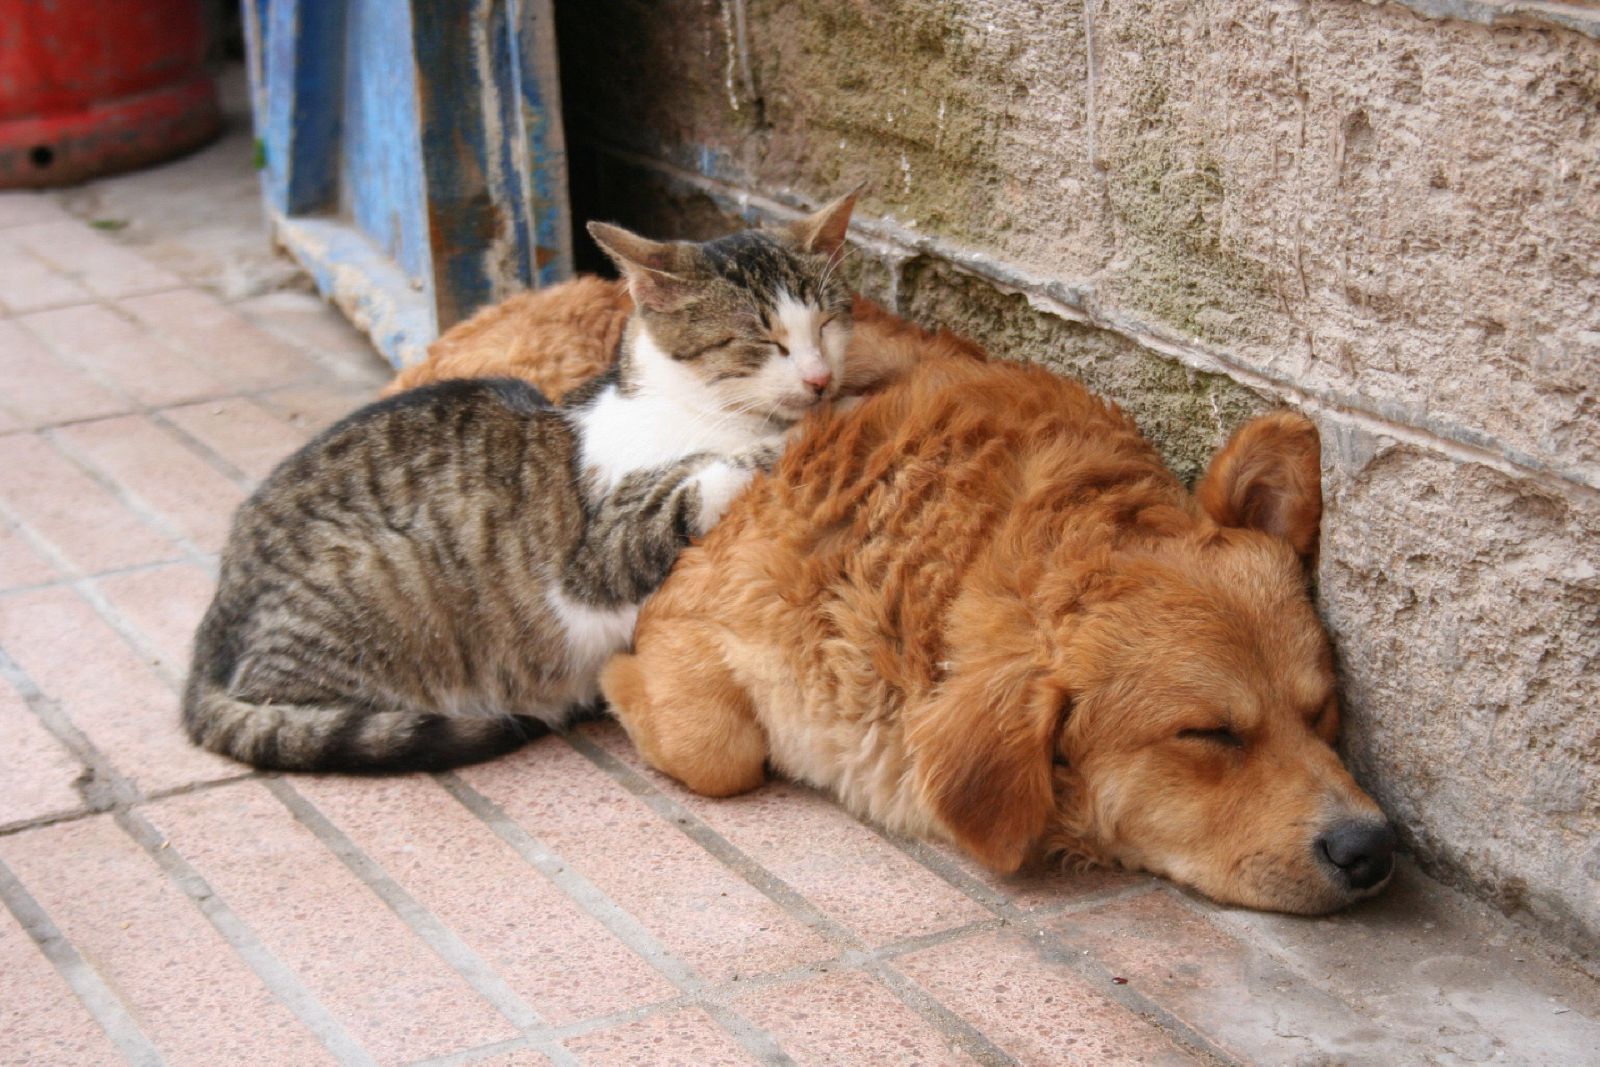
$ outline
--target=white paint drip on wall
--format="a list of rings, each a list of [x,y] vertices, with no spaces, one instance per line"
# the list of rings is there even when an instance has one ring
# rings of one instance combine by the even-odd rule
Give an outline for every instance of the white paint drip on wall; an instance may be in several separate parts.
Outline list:
[[[725,73],[725,86],[730,106],[733,111],[738,112],[741,108],[735,84],[735,75],[737,60],[737,49],[732,12],[728,0],[724,0],[720,5],[721,20],[723,28],[726,54]]]

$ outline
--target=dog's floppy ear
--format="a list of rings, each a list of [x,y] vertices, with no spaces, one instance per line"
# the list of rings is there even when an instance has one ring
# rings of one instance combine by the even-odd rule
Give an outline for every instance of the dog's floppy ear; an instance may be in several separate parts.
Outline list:
[[[1315,424],[1300,414],[1285,411],[1265,415],[1245,424],[1215,456],[1195,492],[1201,507],[1218,525],[1254,529],[1287,541],[1304,560],[1309,561],[1315,552],[1322,507],[1320,476],[1320,439]]]
[[[1052,781],[1055,743],[1065,699],[1036,682],[1032,671],[995,672],[961,671],[956,681],[907,722],[907,737],[918,788],[927,804],[959,844],[991,869],[1005,874],[1017,870],[1045,830],[1054,802]]]

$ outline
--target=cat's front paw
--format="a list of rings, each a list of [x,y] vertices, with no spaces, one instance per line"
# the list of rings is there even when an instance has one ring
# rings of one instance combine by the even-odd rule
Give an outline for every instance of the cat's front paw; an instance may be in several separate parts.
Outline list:
[[[782,456],[787,439],[785,437],[749,449],[734,456],[733,461],[738,467],[752,471],[770,471]]]
[[[694,476],[699,502],[695,518],[695,535],[704,535],[719,521],[733,500],[751,481],[756,471],[754,467],[744,466],[735,461],[717,460],[700,469]]]

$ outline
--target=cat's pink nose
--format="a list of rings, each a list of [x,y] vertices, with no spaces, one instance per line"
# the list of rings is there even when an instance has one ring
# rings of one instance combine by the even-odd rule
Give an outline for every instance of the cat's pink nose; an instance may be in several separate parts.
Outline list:
[[[819,396],[823,394],[831,383],[832,379],[832,374],[830,370],[825,369],[803,376],[804,383],[810,387],[814,393]]]

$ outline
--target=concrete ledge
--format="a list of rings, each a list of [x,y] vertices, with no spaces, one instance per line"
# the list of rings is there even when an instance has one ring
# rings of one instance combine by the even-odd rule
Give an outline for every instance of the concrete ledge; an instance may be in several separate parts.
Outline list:
[[[1579,32],[1591,37],[1600,38],[1600,12],[1592,4],[1549,2],[1524,2],[1520,0],[1366,0],[1374,5],[1391,2],[1429,18],[1458,20],[1493,26],[1551,25]]]

